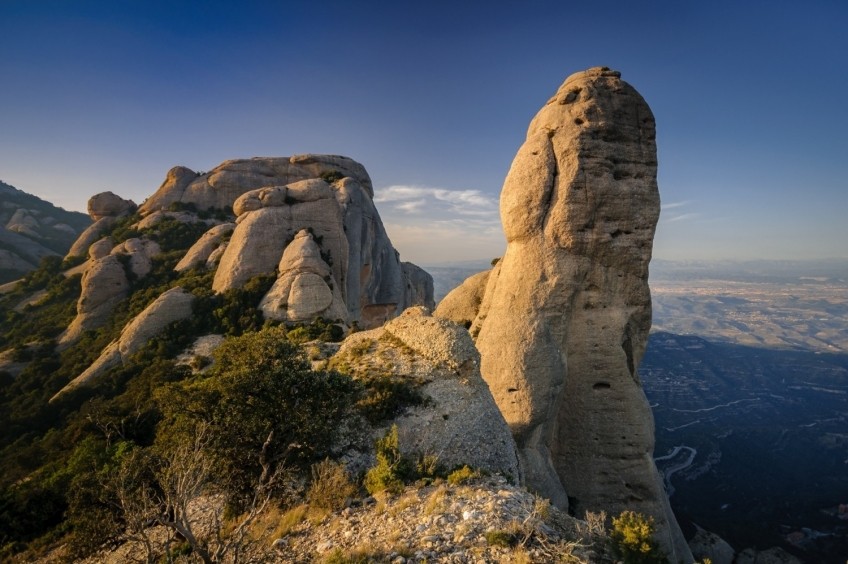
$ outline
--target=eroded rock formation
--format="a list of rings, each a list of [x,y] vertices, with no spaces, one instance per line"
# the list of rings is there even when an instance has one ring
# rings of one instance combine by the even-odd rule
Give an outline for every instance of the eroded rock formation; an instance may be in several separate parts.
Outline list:
[[[109,369],[121,364],[129,357],[140,350],[150,339],[158,334],[169,324],[187,318],[191,315],[194,296],[178,286],[163,293],[123,328],[119,338],[107,346],[90,366],[51,398],[52,402],[73,390],[87,385]]]
[[[89,248],[93,243],[99,240],[112,229],[119,218],[133,213],[137,208],[134,202],[119,197],[111,192],[105,192],[94,195],[90,198],[87,205],[89,215],[93,222],[87,229],[80,234],[67,253],[67,257],[86,256]]]
[[[518,443],[528,484],[562,507],[569,504],[577,516],[588,510],[616,513],[629,508],[655,517],[660,542],[672,561],[692,559],[668,502],[652,458],[654,443],[653,419],[636,371],[645,349],[651,320],[648,268],[660,205],[656,179],[657,170],[654,117],[642,97],[613,70],[594,68],[570,76],[532,121],[504,183],[500,201],[501,217],[508,244],[504,257],[491,272],[480,308],[471,330],[481,354],[483,374]]]
[[[515,443],[508,428],[479,372],[479,355],[466,329],[447,320],[434,317],[424,307],[412,307],[380,328],[351,334],[333,358],[330,365],[342,365],[356,377],[367,377],[374,372],[405,379],[418,387],[427,403],[406,410],[391,422],[398,425],[400,450],[412,457],[423,454],[437,455],[439,462],[447,468],[465,464],[520,481],[521,477]],[[386,430],[380,429],[377,437]],[[371,449],[370,441],[365,447]]]

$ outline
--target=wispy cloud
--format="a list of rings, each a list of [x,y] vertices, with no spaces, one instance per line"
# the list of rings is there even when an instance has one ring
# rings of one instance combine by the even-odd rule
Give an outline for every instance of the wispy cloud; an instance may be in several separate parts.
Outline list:
[[[395,185],[376,189],[374,200],[394,246],[400,251],[402,259],[425,264],[443,261],[489,258],[502,254],[505,243],[500,221],[497,197],[478,190],[453,190],[445,188]]]
[[[660,205],[662,211],[683,207],[689,205],[692,201],[684,200],[685,201],[674,202]]]
[[[668,223],[695,219],[701,216],[697,213],[682,213],[684,214],[674,215],[665,219]]]
[[[497,199],[478,190],[452,190],[440,188],[398,185],[394,185],[376,190],[374,201],[378,204],[384,204],[391,208],[408,213],[421,213],[428,209],[446,211],[454,214],[479,216],[497,214]],[[409,205],[412,201],[416,205]]]

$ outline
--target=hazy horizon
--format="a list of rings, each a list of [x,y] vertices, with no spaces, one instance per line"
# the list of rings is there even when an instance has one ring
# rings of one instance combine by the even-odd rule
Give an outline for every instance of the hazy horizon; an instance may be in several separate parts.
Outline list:
[[[848,257],[843,133],[848,127],[848,109],[841,98],[848,84],[841,28],[848,15],[848,5],[822,1],[798,5],[787,2],[652,3],[649,7],[619,1],[600,7],[545,2],[499,5],[477,3],[405,5],[383,2],[247,2],[242,4],[173,2],[118,3],[95,0],[77,3],[9,1],[0,3],[0,68],[6,87],[0,91],[0,180],[66,208],[84,212],[87,198],[106,189],[139,202],[154,193],[172,165],[207,171],[226,159],[313,153],[343,154],[362,162],[372,177],[378,209],[401,259],[423,264],[499,256],[505,248],[498,212],[498,192],[531,118],[568,75],[597,64],[613,67],[644,96],[657,117],[659,182],[663,208],[653,254],[659,260],[841,259]]]

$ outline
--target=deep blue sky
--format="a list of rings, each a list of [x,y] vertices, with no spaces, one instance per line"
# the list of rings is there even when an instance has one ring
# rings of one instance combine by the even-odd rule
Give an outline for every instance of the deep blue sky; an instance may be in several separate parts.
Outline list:
[[[70,209],[84,210],[88,196],[107,189],[139,202],[156,190],[170,167],[179,164],[206,171],[228,158],[319,152],[349,155],[366,165],[378,191],[378,207],[403,258],[424,263],[495,256],[504,246],[496,211],[496,196],[530,119],[569,74],[597,64],[613,67],[646,98],[657,118],[662,212],[654,256],[667,259],[848,257],[848,3],[842,1],[610,2],[399,2],[205,2],[0,0],[0,179]]]

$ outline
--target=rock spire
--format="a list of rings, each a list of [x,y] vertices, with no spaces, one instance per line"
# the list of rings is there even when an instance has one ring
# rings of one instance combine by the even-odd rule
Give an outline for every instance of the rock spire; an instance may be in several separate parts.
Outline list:
[[[471,331],[481,355],[481,370],[517,441],[528,485],[580,516],[587,510],[617,513],[627,508],[651,515],[656,520],[659,540],[672,561],[691,561],[691,555],[673,515],[653,461],[654,435],[653,419],[636,370],[644,352],[651,323],[651,298],[647,280],[653,237],[660,210],[654,118],[643,98],[613,70],[598,66],[570,76],[534,118],[505,180],[500,200],[501,219],[508,244],[506,253],[491,273]]]

